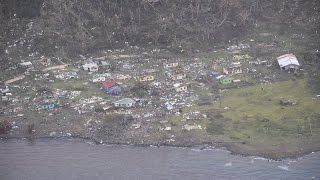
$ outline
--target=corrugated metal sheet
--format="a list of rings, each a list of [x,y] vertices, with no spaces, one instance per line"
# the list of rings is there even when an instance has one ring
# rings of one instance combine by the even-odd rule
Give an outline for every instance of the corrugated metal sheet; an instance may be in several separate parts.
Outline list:
[[[282,68],[283,67],[290,65],[295,65],[300,66],[300,65],[295,55],[291,54],[284,54],[286,55],[279,56],[277,59],[278,62],[280,67]]]

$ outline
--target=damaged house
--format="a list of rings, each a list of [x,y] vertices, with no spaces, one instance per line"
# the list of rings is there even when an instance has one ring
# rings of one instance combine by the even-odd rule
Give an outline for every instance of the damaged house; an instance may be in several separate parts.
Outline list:
[[[136,67],[132,64],[126,63],[122,65],[122,69],[125,70],[132,70]]]
[[[123,90],[123,88],[112,79],[108,79],[106,80],[102,83],[103,85],[103,87],[106,93],[113,95],[117,95],[121,93]]]
[[[180,73],[182,74],[172,74],[174,75],[170,74],[169,73],[169,78],[171,78],[173,80],[181,80],[186,78],[186,74],[184,73]]]
[[[60,79],[66,80],[71,79],[77,79],[79,78],[79,74],[78,76],[77,72],[63,72],[63,73],[55,75],[55,78]]]
[[[295,55],[291,54],[287,54],[277,57],[277,60],[282,71],[283,70],[298,70],[300,66],[300,65]]]
[[[41,108],[43,110],[52,110],[60,107],[58,103],[56,102],[50,102],[52,103],[47,103],[42,105]]]
[[[176,91],[176,92],[180,92],[187,91],[188,87],[189,86],[179,83],[177,83],[173,85]]]
[[[99,66],[95,63],[91,62],[92,63],[87,63],[83,65],[82,64],[82,69],[90,72],[97,72],[99,70]]]
[[[22,67],[27,68],[32,67],[33,64],[29,61],[25,62],[19,63],[19,66]]]
[[[100,61],[100,64],[102,69],[107,71],[111,70],[112,66],[109,62],[105,61]]]
[[[92,82],[96,83],[97,82],[103,82],[108,78],[112,77],[111,74],[107,73],[103,73],[105,74],[97,74],[93,77]]]
[[[148,76],[143,76],[139,78],[140,83],[141,82],[152,81],[155,79],[154,76],[150,75],[146,75]]]
[[[98,77],[93,79],[92,82],[96,83],[97,82],[103,82],[107,79],[106,78],[102,76],[103,77]]]
[[[136,103],[136,101],[130,98],[123,98],[123,99],[113,102],[114,106],[117,107],[123,107],[128,108],[133,107]]]
[[[179,64],[176,62],[172,63],[170,63],[164,64],[164,67],[167,68],[177,67]]]
[[[241,74],[242,72],[242,68],[240,63],[238,62],[234,62],[236,63],[232,63],[230,66],[226,67],[223,68],[223,73],[227,75]]]
[[[219,80],[221,84],[225,85],[232,84],[234,79],[230,77],[223,77],[225,78],[220,78],[220,80]]]

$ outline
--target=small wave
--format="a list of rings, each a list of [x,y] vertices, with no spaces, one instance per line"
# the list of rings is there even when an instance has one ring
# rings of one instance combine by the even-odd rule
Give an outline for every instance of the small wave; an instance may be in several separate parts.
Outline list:
[[[206,146],[208,147],[201,148],[201,150],[208,151],[216,150],[218,149],[213,146]]]
[[[85,141],[86,144],[91,145],[95,145],[97,144],[92,141]]]
[[[159,146],[153,145],[149,145],[149,147],[154,148],[159,148]]]
[[[111,147],[115,146],[111,144],[104,144],[106,143],[102,144],[102,146]]]
[[[231,167],[232,166],[232,162],[229,162],[225,164],[224,167]]]
[[[297,162],[296,160],[289,160],[288,163],[289,165]]]
[[[261,157],[254,157],[253,160],[260,160],[267,161],[270,160],[262,157]]]
[[[265,158],[259,157],[252,157],[251,162],[250,160],[251,164],[254,164],[254,161],[257,160],[266,161],[270,161],[270,160]]]
[[[277,166],[277,167],[282,170],[289,171],[289,167],[285,165],[281,165]]]
[[[191,149],[192,151],[197,152],[201,152],[201,149]]]
[[[271,162],[277,162],[277,160],[274,160],[266,158],[261,157],[251,156],[252,158],[252,160],[259,160]]]

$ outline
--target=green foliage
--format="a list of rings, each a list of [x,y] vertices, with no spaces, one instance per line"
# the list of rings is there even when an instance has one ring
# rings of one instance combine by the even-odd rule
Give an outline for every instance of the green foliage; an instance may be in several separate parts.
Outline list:
[[[207,132],[208,132],[215,135],[220,135],[224,134],[224,123],[225,119],[224,119],[223,115],[219,114],[209,113],[208,117],[209,119],[209,121],[207,125],[207,130],[206,128]]]
[[[283,31],[287,31],[290,23],[299,23],[317,27],[319,23],[319,0],[303,1],[296,0],[292,2],[287,0],[279,1],[233,0],[169,0],[161,0],[150,3],[143,0],[93,0],[89,1],[83,0],[58,1],[52,0],[13,0],[0,3],[0,21],[2,25],[0,31],[4,38],[10,38],[13,31],[19,31],[12,34],[19,35],[26,27],[26,22],[29,23],[29,19],[33,18],[33,27],[42,31],[42,35],[34,40],[31,49],[39,51],[43,54],[52,55],[57,52],[72,56],[100,49],[121,47],[121,42],[126,41],[133,45],[145,45],[151,42],[156,45],[170,45],[175,47],[192,48],[196,45],[206,46],[241,36],[251,31],[258,21],[264,21],[267,17],[273,21],[283,23]],[[14,18],[14,13],[20,18],[11,22],[10,18]],[[33,38],[27,36],[24,38]]]
[[[27,132],[28,134],[32,134],[33,131],[35,127],[35,124],[34,123],[30,123],[28,124],[27,125]]]
[[[146,95],[147,95],[149,89],[150,89],[148,85],[148,84],[140,82],[136,82],[132,88],[130,89],[130,93],[134,94],[133,95],[141,98],[145,96]]]
[[[11,123],[7,120],[4,120],[0,121],[0,134],[5,134],[12,129],[12,127]]]
[[[320,109],[320,103],[319,99],[315,98],[315,94],[309,91],[307,87],[307,81],[303,79],[299,79],[294,81],[286,81],[265,85],[263,92],[261,89],[261,85],[257,85],[238,89],[233,89],[224,94],[224,97],[222,101],[222,107],[227,107],[230,109],[223,113],[224,117],[230,119],[230,121],[226,121],[224,125],[225,131],[223,132],[231,137],[248,141],[254,144],[259,144],[262,140],[265,144],[277,142],[282,143],[292,142],[307,137],[317,137],[320,131],[318,121]],[[297,105],[284,107],[279,104],[279,100],[283,98],[295,100],[299,102]]]

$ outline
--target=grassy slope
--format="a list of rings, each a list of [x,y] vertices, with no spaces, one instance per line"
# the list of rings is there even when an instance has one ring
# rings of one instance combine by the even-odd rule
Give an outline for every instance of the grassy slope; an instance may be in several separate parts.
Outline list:
[[[297,143],[303,138],[307,138],[311,139],[319,137],[320,133],[319,112],[320,114],[320,99],[314,99],[315,95],[311,94],[307,89],[305,80],[298,80],[294,81],[290,81],[278,82],[273,84],[263,85],[264,90],[261,90],[262,84],[244,88],[231,90],[224,94],[222,105],[222,107],[228,107],[231,109],[223,113],[225,117],[232,119],[225,123],[225,134],[226,134],[233,138],[247,141],[251,144],[257,144],[271,145]],[[288,99],[298,100],[299,104],[295,106],[281,106],[278,101],[283,98]]]

